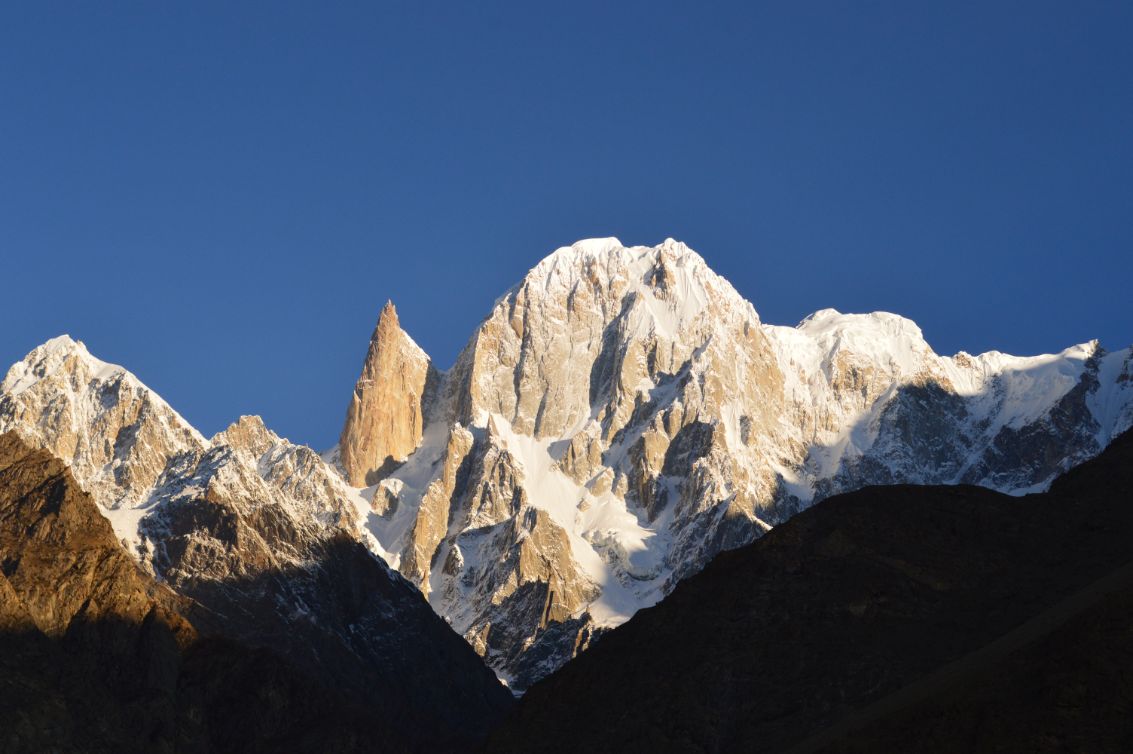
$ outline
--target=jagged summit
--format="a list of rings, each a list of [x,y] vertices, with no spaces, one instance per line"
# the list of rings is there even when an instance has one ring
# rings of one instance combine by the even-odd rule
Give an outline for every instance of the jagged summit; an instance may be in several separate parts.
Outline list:
[[[371,342],[379,340],[383,334],[394,333],[401,330],[399,318],[394,304],[392,299],[388,299],[380,311],[371,339]]]
[[[339,461],[350,483],[359,486],[371,485],[394,468],[418,447],[422,436],[425,412],[437,374],[427,354],[402,330],[393,302],[388,300],[380,313],[347,414],[339,443]]]
[[[269,429],[259,415],[242,415],[239,419],[231,424],[223,431],[214,435],[209,444],[214,447],[226,445],[245,450],[259,456],[265,453],[274,446],[281,443],[291,445],[285,439],[281,438]]]
[[[644,253],[654,253],[663,252],[671,257],[684,259],[693,264],[704,264],[703,258],[683,242],[670,238],[655,246],[626,246],[616,237],[581,239],[567,246],[559,247],[545,257],[530,272],[545,271],[553,266],[585,263],[604,259],[613,256],[619,256],[629,259],[637,258]]]
[[[716,295],[732,300],[755,317],[755,312],[727,281],[714,273],[700,255],[683,243],[670,238],[656,246],[624,246],[616,237],[583,240],[556,250],[542,260],[495,305],[513,299],[522,292],[529,297],[538,293],[553,295],[563,290],[572,291],[581,287],[593,289],[617,305],[627,296],[645,297],[652,300],[656,308],[668,308],[678,315],[695,315],[706,298]],[[678,297],[680,302],[668,301]]]
[[[90,354],[83,342],[73,339],[70,335],[64,334],[47,341],[34,349],[21,361],[13,365],[9,370],[1,387],[8,395],[15,395],[25,390],[42,380],[50,378],[61,370],[73,371],[80,368],[93,377],[104,380],[127,374],[124,368],[101,361]]]
[[[392,299],[388,299],[379,313],[377,322],[371,337],[371,344],[381,341],[389,342],[392,338],[402,343],[408,348],[418,353],[421,358],[429,359],[427,354],[400,325],[400,319]]]
[[[90,356],[89,352],[84,343],[75,339],[67,333],[62,334],[51,338],[35,348],[29,355],[33,354],[46,356],[51,355],[57,355],[73,353],[82,353]]]

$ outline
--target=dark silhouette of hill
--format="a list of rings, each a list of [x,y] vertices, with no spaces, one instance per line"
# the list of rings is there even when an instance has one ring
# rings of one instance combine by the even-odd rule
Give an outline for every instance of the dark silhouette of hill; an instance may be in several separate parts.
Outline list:
[[[584,751],[1133,751],[1133,524],[1133,432],[1126,432],[1098,457],[1063,475],[1047,493],[1014,498],[975,487],[873,487],[828,499],[779,526],[750,546],[722,554],[656,606],[641,612],[552,676],[533,686],[507,720],[492,734],[485,749],[495,752]]]
[[[428,609],[422,598],[407,604],[401,592],[412,588],[393,578],[354,543],[332,540],[326,546],[322,560],[303,574],[261,574],[248,583],[232,583],[217,591],[234,595],[229,604],[215,594],[205,604],[176,593],[146,574],[117,542],[110,525],[62,462],[8,434],[0,436],[0,751],[276,752],[456,751],[470,749],[507,704],[507,696],[469,647]],[[253,601],[237,604],[248,595],[264,595],[265,602],[299,577],[327,594],[323,606],[330,611],[317,627],[296,622],[295,635],[283,639],[279,613]],[[352,646],[348,627],[357,623],[382,626],[384,634],[365,637],[365,652]],[[269,629],[253,643],[238,633],[258,626]]]

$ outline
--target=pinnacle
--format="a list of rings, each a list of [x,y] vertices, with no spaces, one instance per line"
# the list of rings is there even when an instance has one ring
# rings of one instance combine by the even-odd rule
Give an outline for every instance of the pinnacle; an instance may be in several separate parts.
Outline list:
[[[392,301],[387,299],[387,301],[381,310],[378,319],[372,338],[372,340],[377,340],[380,336],[396,333],[400,331],[400,324],[396,309]]]
[[[265,430],[266,426],[263,421],[262,417],[258,415],[241,415],[237,420],[229,425],[228,430],[239,429]]]
[[[391,299],[387,299],[387,301],[380,313],[378,323],[379,327],[384,324],[399,327],[398,315],[395,307]]]
[[[276,442],[280,439],[277,435],[267,428],[260,416],[256,415],[242,415],[225,430],[213,437],[210,441],[210,445],[226,444],[258,454],[265,452]]]

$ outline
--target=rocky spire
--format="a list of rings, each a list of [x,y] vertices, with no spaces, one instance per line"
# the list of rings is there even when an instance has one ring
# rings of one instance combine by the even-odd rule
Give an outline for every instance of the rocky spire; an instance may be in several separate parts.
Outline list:
[[[340,440],[341,463],[351,484],[358,486],[374,484],[393,469],[418,447],[422,437],[425,401],[435,381],[435,373],[429,358],[400,327],[393,301],[388,301],[381,312],[371,339],[361,374],[356,384]]]

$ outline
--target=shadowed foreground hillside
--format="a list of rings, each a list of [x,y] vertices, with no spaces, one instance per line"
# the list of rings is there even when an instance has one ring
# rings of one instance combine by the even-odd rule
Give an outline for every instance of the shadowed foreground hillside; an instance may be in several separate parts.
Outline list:
[[[642,612],[557,673],[535,686],[489,741],[489,752],[612,750],[714,752],[747,751],[1129,751],[1133,747],[1133,565],[1133,434],[1128,431],[1097,458],[1060,477],[1049,492],[1017,499],[974,487],[875,487],[829,499],[777,528],[747,548],[724,553],[657,606]]]
[[[215,752],[351,752],[450,751],[471,748],[508,699],[467,645],[420,602],[420,611],[404,606],[389,630],[405,635],[377,637],[409,646],[405,658],[392,657],[368,667],[365,657],[350,662],[334,644],[313,628],[302,634],[319,663],[273,650],[271,634],[254,643],[233,639],[222,630],[252,622],[238,622],[172,591],[142,571],[116,540],[110,525],[62,462],[43,451],[30,449],[13,434],[0,435],[0,750],[7,752],[74,751]],[[331,547],[315,571],[335,580],[323,590],[365,588],[371,601],[400,586],[380,583],[383,571],[356,562],[355,543],[341,553]],[[272,594],[269,583],[231,584],[234,595]],[[426,706],[421,699],[465,699],[466,710]],[[359,602],[346,595],[332,595],[345,612]],[[225,611],[252,610],[254,603],[232,601]],[[407,658],[422,674],[411,678],[401,669]],[[440,665],[417,660],[414,652],[431,654]],[[344,613],[343,625],[362,618]],[[432,673],[439,665],[448,675]],[[215,597],[209,605],[227,604]]]

